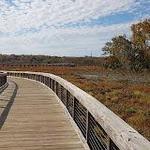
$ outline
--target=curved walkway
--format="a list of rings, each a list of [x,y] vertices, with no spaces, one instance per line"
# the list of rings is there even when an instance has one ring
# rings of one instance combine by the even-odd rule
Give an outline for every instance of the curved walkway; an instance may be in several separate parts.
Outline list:
[[[7,117],[0,131],[0,149],[5,150],[85,150],[84,145],[72,124],[68,116],[55,95],[52,91],[43,85],[34,81],[18,78],[10,78],[17,84],[18,88],[17,93],[12,106],[11,107]]]

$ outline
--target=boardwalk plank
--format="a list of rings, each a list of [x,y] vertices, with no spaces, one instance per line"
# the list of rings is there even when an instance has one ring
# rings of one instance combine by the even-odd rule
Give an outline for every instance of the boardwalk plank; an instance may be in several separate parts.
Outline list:
[[[11,78],[18,86],[18,91],[8,116],[0,132],[0,149],[5,150],[63,150],[85,150],[84,145],[79,136],[76,132],[69,119],[62,107],[59,103],[54,93],[41,84],[33,81],[25,80],[27,79]]]

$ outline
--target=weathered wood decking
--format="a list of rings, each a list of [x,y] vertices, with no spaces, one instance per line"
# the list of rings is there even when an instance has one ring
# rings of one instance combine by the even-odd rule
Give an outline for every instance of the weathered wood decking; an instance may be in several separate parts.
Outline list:
[[[72,125],[69,118],[60,104],[56,96],[52,91],[41,84],[34,81],[18,78],[11,78],[17,84],[18,88],[16,96],[6,119],[0,131],[0,150],[58,150],[84,150],[85,148],[83,143],[80,138],[75,129]],[[10,91],[9,89],[8,93],[4,93],[9,95]],[[5,100],[9,98],[5,96]]]

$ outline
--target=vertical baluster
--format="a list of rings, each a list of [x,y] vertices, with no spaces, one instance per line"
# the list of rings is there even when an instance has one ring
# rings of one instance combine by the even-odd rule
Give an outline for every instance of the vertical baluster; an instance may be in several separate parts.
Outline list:
[[[58,90],[59,86],[58,88],[58,82],[56,82],[56,94],[58,97]]]
[[[47,87],[48,83],[48,77],[45,77],[45,84]]]
[[[85,136],[86,142],[88,140],[88,136],[89,128],[89,113],[87,109],[86,118],[86,138]]]
[[[53,91],[53,80],[51,80],[51,88]]]
[[[53,79],[53,92],[55,88],[55,81]]]
[[[69,93],[71,92],[67,91],[67,105],[66,106],[71,116],[73,117],[74,116],[73,112],[74,114],[74,97]]]
[[[54,81],[54,93],[56,93],[56,81]]]
[[[73,104],[72,113],[72,117],[74,121],[75,113],[75,98],[73,98]]]
[[[45,84],[45,76],[42,75],[42,83]]]
[[[45,85],[47,85],[47,77],[45,75]]]
[[[49,77],[47,77],[47,85],[49,88]]]
[[[43,84],[45,84],[45,78],[47,77],[43,76]]]
[[[51,78],[49,78],[49,88],[51,88]]]
[[[53,85],[52,87],[53,80],[51,78],[50,86],[52,90]]]
[[[47,85],[49,88],[49,77],[47,77]]]
[[[40,82],[42,82],[42,76],[40,74]]]

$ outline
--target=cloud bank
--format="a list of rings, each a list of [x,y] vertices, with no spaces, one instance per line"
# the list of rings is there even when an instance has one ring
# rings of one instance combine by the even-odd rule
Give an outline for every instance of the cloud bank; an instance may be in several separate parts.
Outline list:
[[[127,33],[127,35],[130,35],[129,28],[132,23],[146,16],[150,15],[146,13],[150,11],[145,5],[150,4],[150,0],[147,0],[147,3],[143,3],[142,0],[124,0],[126,1],[118,0],[54,0],[0,0],[0,47],[1,53],[34,54],[64,55],[74,55],[79,56],[90,55],[92,50],[96,56],[101,54],[100,50],[104,45],[104,43],[112,38],[112,36]],[[102,18],[109,17],[111,18],[112,15],[121,14],[125,14],[127,13],[131,14],[136,14],[136,16],[133,16],[132,20],[128,20],[114,24],[109,23],[109,19],[103,26]],[[140,15],[140,18],[135,17]],[[138,10],[140,7],[141,11]]]

